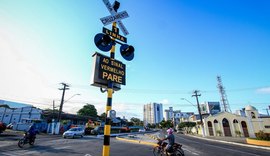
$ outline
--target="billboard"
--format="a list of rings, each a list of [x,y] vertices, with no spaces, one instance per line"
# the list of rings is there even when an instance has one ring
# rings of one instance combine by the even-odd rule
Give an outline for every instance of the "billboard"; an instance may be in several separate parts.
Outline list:
[[[125,85],[126,83],[126,78],[125,80],[126,71],[125,73],[126,65],[121,62],[96,52],[93,56],[93,61],[92,78],[92,83],[91,85],[104,88],[107,88],[108,84],[109,81],[113,82],[113,89],[116,90],[116,91],[121,89],[121,86],[119,85]]]
[[[200,104],[201,114],[213,114],[211,115],[219,113],[221,111],[220,104],[219,102],[204,102],[206,103]]]
[[[221,111],[220,104],[219,102],[209,102],[207,103],[210,114],[213,114],[211,115],[219,113]]]

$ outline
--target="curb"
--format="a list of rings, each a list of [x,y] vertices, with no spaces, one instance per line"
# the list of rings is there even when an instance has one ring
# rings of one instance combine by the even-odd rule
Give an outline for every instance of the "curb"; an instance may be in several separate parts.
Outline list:
[[[199,137],[191,135],[187,135],[189,136],[200,139],[211,141],[215,142],[219,142],[228,144],[232,144],[241,146],[250,147],[263,149],[268,150],[270,150],[270,147],[265,147],[252,145],[239,143],[232,142],[220,140],[209,139],[207,138]]]
[[[157,144],[155,143],[143,141],[137,140],[132,140],[118,137],[115,138],[118,140],[120,140],[130,142],[141,144],[155,146],[157,146]]]
[[[269,146],[270,148],[270,141],[258,140],[247,138],[246,140],[248,144],[251,144],[261,146]]]

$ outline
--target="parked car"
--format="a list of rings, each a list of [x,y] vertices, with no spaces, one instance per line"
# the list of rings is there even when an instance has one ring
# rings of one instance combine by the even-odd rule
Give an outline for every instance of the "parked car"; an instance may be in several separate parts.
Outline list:
[[[139,129],[139,132],[145,132],[147,130],[143,129]]]
[[[84,133],[84,129],[80,127],[75,127],[71,128],[63,133],[63,137],[66,138],[71,137],[72,138],[79,137],[83,137]]]
[[[6,124],[2,122],[0,122],[0,134],[4,132],[3,131],[7,130],[6,129]]]

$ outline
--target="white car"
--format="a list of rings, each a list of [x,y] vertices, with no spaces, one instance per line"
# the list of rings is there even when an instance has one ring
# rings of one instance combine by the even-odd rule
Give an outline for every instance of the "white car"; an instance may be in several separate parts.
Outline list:
[[[144,129],[139,129],[139,132],[146,132],[146,130]]]
[[[64,138],[71,137],[72,138],[79,137],[83,137],[84,133],[84,129],[80,127],[74,127],[64,132],[63,135]]]

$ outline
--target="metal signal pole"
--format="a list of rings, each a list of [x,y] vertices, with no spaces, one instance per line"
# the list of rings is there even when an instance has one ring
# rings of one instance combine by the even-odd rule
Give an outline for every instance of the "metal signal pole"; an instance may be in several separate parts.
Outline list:
[[[103,156],[109,156],[110,150],[110,140],[111,124],[111,120],[108,116],[109,111],[113,110],[112,109],[112,101],[113,87],[113,83],[112,81],[108,81],[107,96],[106,114],[105,124],[104,129],[104,135],[103,152]],[[115,55],[115,45],[114,43],[110,51],[110,58],[113,59],[114,59]],[[116,22],[113,22],[113,25],[112,30],[115,26],[116,28]],[[114,40],[114,38],[111,39]]]

